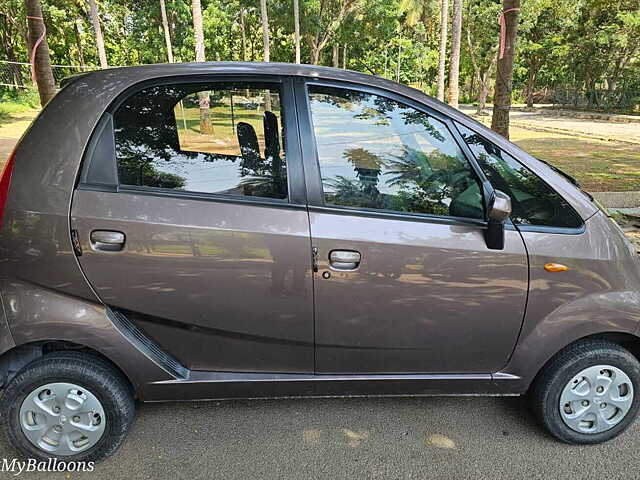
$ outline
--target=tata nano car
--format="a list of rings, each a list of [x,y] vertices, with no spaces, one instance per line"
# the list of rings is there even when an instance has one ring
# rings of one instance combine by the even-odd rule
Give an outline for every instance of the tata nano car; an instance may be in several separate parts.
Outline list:
[[[639,262],[635,251],[617,226],[570,177],[535,158],[468,117],[414,89],[380,78],[332,68],[266,63],[199,63],[109,69],[73,78],[43,110],[12,154],[0,183],[0,252],[2,415],[7,437],[24,455],[42,459],[97,461],[118,449],[134,419],[134,402],[294,396],[463,394],[528,395],[539,418],[551,434],[568,443],[598,443],[619,435],[634,420],[640,403]]]

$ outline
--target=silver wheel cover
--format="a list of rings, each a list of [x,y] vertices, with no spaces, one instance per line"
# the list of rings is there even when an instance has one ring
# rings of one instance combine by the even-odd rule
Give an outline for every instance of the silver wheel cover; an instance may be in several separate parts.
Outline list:
[[[50,383],[37,388],[27,395],[21,406],[19,414],[20,425],[23,433],[32,444],[47,453],[59,456],[65,456],[74,455],[87,450],[94,446],[100,439],[105,431],[106,419],[103,407],[95,395],[83,387],[69,383]]]
[[[603,432],[612,428],[625,418],[633,403],[634,397],[633,385],[629,377],[619,368],[608,365],[596,365],[583,370],[570,379],[562,391],[559,403],[560,414],[565,424],[574,431],[585,434],[591,434]]]

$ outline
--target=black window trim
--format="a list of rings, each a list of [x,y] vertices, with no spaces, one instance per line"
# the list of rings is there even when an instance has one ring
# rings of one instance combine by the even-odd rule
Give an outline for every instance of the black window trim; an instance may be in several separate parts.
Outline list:
[[[498,148],[514,159],[514,161],[535,175],[545,185],[565,202],[573,212],[582,222],[580,226],[576,227],[565,227],[534,225],[520,225],[513,223],[514,227],[521,232],[544,233],[568,235],[580,235],[586,231],[586,224],[584,219],[564,196],[549,184],[542,176],[538,174],[521,161],[518,156],[507,150],[497,145],[466,123],[452,119],[452,123],[456,133],[459,138],[459,143],[462,143],[465,151],[472,157],[474,162],[479,164],[473,153],[458,128],[458,124],[462,125]]]
[[[294,91],[294,81],[296,77],[285,75],[239,74],[223,74],[207,73],[176,76],[159,77],[139,82],[129,87],[115,98],[98,121],[83,154],[77,188],[83,190],[91,190],[118,193],[134,193],[140,195],[171,197],[183,199],[206,200],[229,203],[248,204],[260,206],[306,208],[306,194],[302,161],[302,154],[299,142],[296,102]],[[265,197],[245,196],[137,186],[120,184],[116,176],[117,184],[92,183],[88,175],[92,155],[100,135],[104,129],[105,118],[113,116],[116,110],[130,97],[148,88],[165,85],[231,83],[242,82],[279,88],[282,102],[283,120],[287,134],[285,157],[287,172],[288,194],[287,199],[280,199]],[[117,172],[117,158],[111,159]]]
[[[309,86],[318,86],[358,91],[391,99],[422,112],[445,124],[452,137],[479,180],[484,202],[483,206],[485,211],[489,196],[493,192],[493,188],[473,155],[464,148],[462,139],[452,119],[426,105],[392,91],[351,82],[310,78],[300,78],[296,85],[296,96],[300,142],[303,152],[307,198],[310,211],[339,213],[370,217],[379,217],[399,220],[441,223],[456,225],[468,225],[486,228],[487,224],[486,219],[429,214],[333,205],[325,205],[317,147],[310,105]],[[508,230],[513,228],[509,218],[507,225]]]

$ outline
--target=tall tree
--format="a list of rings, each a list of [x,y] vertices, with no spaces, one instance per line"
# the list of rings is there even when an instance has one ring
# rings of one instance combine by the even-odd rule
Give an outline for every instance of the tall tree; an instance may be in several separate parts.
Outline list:
[[[445,76],[445,70],[447,50],[447,45],[448,13],[448,0],[441,0],[440,32],[439,47],[438,78],[437,76],[437,99],[444,102]]]
[[[512,98],[513,69],[520,4],[520,0],[503,0],[503,9],[501,15],[501,23],[500,44],[498,54],[496,81],[494,93],[493,112],[491,127],[493,130],[509,139],[509,115]]]
[[[170,32],[168,23],[165,4],[165,0],[160,0],[160,7],[165,40],[167,51],[167,55],[169,63],[173,63],[174,62],[172,45],[171,40]]]
[[[477,98],[478,105],[477,114],[482,115],[488,115],[485,111],[487,98],[494,83],[491,81],[497,60],[496,52],[498,31],[496,19],[502,9],[500,5],[490,0],[478,0],[467,3],[468,8],[465,13],[464,28],[466,36],[466,50],[464,54],[465,65],[463,65],[463,73],[471,74],[469,94]],[[557,1],[555,0],[543,0],[547,1]]]
[[[76,44],[76,48],[78,53],[78,59],[82,67],[86,66],[85,65],[84,53],[81,40],[79,27],[78,26],[78,21],[74,20],[73,24],[74,34],[74,39]]]
[[[204,40],[201,0],[192,0],[192,10],[194,30],[195,46],[195,55],[197,63],[206,61]],[[210,133],[212,129],[210,117],[210,97],[208,91],[198,91],[200,119],[200,133]]]
[[[246,51],[247,41],[246,37],[245,14],[245,9],[242,5],[239,10],[239,17],[241,36],[241,60],[246,62]]]
[[[95,0],[88,0],[89,8],[89,16],[94,30],[100,65],[103,69],[108,67],[104,43],[104,39],[103,35],[100,21],[98,8]]]
[[[301,62],[300,36],[299,6],[299,0],[293,0],[294,18],[294,33],[295,55],[295,63],[300,64]]]
[[[348,17],[358,10],[362,4],[362,0],[321,0],[313,3],[315,11],[311,12],[306,12],[305,16],[310,24],[306,36],[310,50],[310,62],[313,64],[318,64],[323,50],[336,35],[338,31],[343,25]],[[346,57],[343,57],[344,64]]]
[[[270,62],[270,46],[269,25],[268,14],[267,9],[266,0],[260,0],[260,6],[262,26],[263,42],[264,53],[263,58],[263,62]]]
[[[451,50],[449,76],[449,82],[448,103],[455,108],[458,108],[459,94],[459,79],[460,57],[462,22],[462,16],[463,0],[453,0],[452,36],[451,43]]]
[[[55,94],[55,83],[52,71],[48,44],[46,37],[46,32],[44,20],[42,16],[42,8],[39,0],[25,0],[26,13],[28,21],[28,46],[31,53],[31,60],[34,79],[37,85],[41,104],[43,107]]]
[[[206,61],[205,48],[204,41],[203,24],[201,2],[200,0],[192,0],[192,8],[193,22],[195,46],[195,58],[196,62],[202,62]]]

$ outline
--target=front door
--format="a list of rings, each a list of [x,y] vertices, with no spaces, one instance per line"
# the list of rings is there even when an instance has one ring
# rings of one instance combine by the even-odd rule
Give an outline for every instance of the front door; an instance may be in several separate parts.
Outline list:
[[[522,323],[527,291],[527,258],[521,235],[514,229],[507,229],[504,250],[488,250],[483,236],[484,216],[479,171],[471,165],[458,144],[449,121],[390,94],[343,88],[338,84],[309,83],[297,98],[302,105],[301,128],[316,140],[305,145],[307,190],[318,194],[310,197],[310,222],[312,245],[316,249],[317,267],[314,277],[315,305],[316,371],[320,373],[481,373],[496,371],[505,365],[513,349]]]
[[[77,232],[82,249],[79,259],[82,269],[104,303],[124,313],[157,344],[191,370],[258,372],[313,372],[313,329],[310,237],[297,140],[293,96],[287,79],[252,80],[228,79],[157,84],[134,93],[104,118],[100,137],[94,139],[72,207],[72,226]]]

